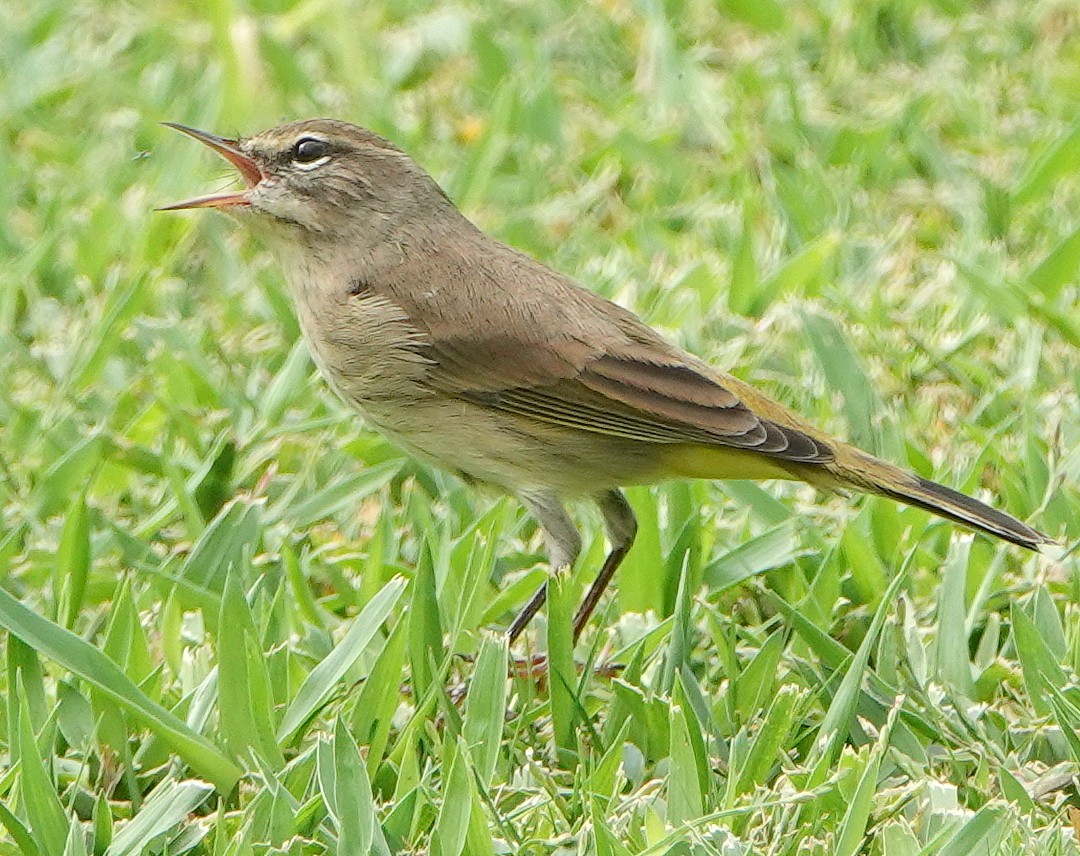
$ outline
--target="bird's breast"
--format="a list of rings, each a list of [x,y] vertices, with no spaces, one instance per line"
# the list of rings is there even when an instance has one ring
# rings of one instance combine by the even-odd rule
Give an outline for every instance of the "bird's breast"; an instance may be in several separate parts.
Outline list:
[[[424,394],[421,382],[428,362],[423,355],[423,336],[398,305],[372,288],[354,288],[352,279],[339,288],[328,287],[323,283],[290,283],[300,326],[314,361],[327,382],[345,400],[366,413],[371,402],[398,402],[405,407],[411,399]]]

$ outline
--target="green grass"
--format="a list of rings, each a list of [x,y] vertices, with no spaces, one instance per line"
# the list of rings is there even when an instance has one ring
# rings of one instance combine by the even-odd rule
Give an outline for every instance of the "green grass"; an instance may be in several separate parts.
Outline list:
[[[41,0],[0,5],[0,611],[6,666],[0,674],[0,852],[42,854],[544,854],[724,856],[1079,854],[1080,688],[1080,358],[1080,18],[1072,1],[835,0],[529,2],[165,3]],[[206,150],[155,124],[168,119],[231,134],[317,114],[365,123],[408,149],[482,227],[627,305],[696,353],[760,385],[828,429],[957,488],[987,496],[1062,540],[1048,558],[1020,553],[889,502],[822,496],[797,485],[677,484],[631,492],[642,535],[574,658],[581,664],[625,664],[617,678],[565,666],[569,612],[604,554],[597,520],[584,510],[585,557],[516,655],[544,648],[550,631],[561,665],[547,685],[503,675],[508,651],[498,634],[545,576],[539,535],[517,506],[417,464],[365,429],[312,372],[278,272],[264,251],[222,217],[153,214],[152,207],[223,184],[226,173]]]

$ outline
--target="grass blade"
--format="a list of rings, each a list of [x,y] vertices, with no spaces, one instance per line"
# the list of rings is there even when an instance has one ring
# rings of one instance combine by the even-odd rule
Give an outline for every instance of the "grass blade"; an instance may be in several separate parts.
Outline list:
[[[1064,287],[1075,280],[1077,271],[1080,266],[1080,228],[1070,234],[1035,267],[1027,277],[1027,283],[1049,300],[1056,300]]]
[[[34,839],[31,830],[0,800],[0,823],[7,831],[22,856],[39,856],[41,851]]]
[[[27,815],[32,833],[40,843],[46,856],[62,856],[68,835],[69,819],[59,799],[51,776],[45,766],[45,758],[52,759],[51,747],[47,753],[40,751],[34,736],[29,710],[24,694],[20,693],[22,700],[20,705],[18,729],[22,803]]]
[[[242,773],[233,762],[206,738],[192,730],[172,713],[151,700],[129,679],[117,665],[100,651],[69,631],[33,612],[0,588],[0,625],[34,649],[60,664],[95,687],[123,708],[136,716],[200,774],[209,780],[223,793],[229,793]]]
[[[1035,624],[1015,601],[1010,607],[1010,618],[1016,649],[1029,699],[1034,710],[1040,715],[1049,715],[1052,711],[1049,700],[1051,686],[1058,687],[1067,686],[1068,680],[1064,671],[1053,656]]]
[[[1009,818],[1008,810],[998,804],[986,804],[975,815],[956,831],[935,856],[969,856],[976,853],[993,853],[1002,852],[998,848],[1005,833],[1005,826]]]
[[[962,538],[954,541],[944,568],[938,601],[938,627],[936,651],[936,665],[939,676],[944,685],[965,698],[973,698],[973,682],[967,644],[965,590],[972,538]]]
[[[277,731],[279,745],[289,742],[317,708],[325,701],[351,666],[364,651],[399,600],[407,584],[405,578],[395,577],[383,587],[351,622],[349,629],[330,654],[309,673],[287,709]]]
[[[1013,204],[1020,205],[1041,199],[1051,192],[1056,184],[1064,178],[1075,174],[1080,167],[1080,123],[1076,123],[1069,132],[1050,144],[1032,160],[1027,169],[1017,182],[1012,192]]]
[[[69,507],[56,556],[56,573],[54,588],[55,592],[62,592],[57,611],[58,622],[70,630],[83,607],[90,566],[90,527],[85,493],[78,493]]]
[[[424,543],[414,579],[411,604],[409,610],[410,617],[408,641],[412,687],[417,698],[425,696],[435,678],[432,663],[438,664],[444,659],[443,642],[443,628],[437,596],[435,570],[431,555],[432,545]]]
[[[257,751],[261,760],[276,770],[285,766],[285,760],[272,732],[272,702],[269,696],[269,678],[266,672],[266,662],[254,642],[254,622],[244,596],[231,574],[222,599],[218,636],[218,704],[225,743],[237,758],[246,758],[249,751]]]
[[[352,729],[362,743],[368,745],[367,764],[369,778],[374,776],[382,760],[393,724],[393,715],[400,701],[399,695],[387,689],[401,686],[405,668],[405,651],[410,622],[404,615],[393,628],[382,650],[378,655],[357,699],[353,714]]]
[[[769,771],[778,763],[780,751],[793,727],[796,707],[803,696],[796,686],[786,685],[780,688],[768,708],[765,718],[753,740],[741,771],[732,771],[737,777],[734,794],[739,795],[750,792],[757,786],[765,783]]]
[[[366,854],[370,852],[375,835],[376,818],[371,785],[357,745],[340,719],[336,722],[332,740],[320,740],[317,765],[323,800],[338,830],[337,850],[341,853]]]
[[[130,856],[144,852],[155,839],[167,832],[188,825],[189,815],[204,802],[213,790],[212,785],[196,780],[177,781],[167,778],[155,787],[136,816],[120,829],[105,852],[105,856]]]
[[[842,821],[834,852],[838,856],[854,856],[865,851],[864,847],[866,830],[874,800],[878,790],[878,780],[882,759],[889,745],[891,735],[903,701],[902,697],[897,699],[864,767],[853,795],[850,799]]]
[[[178,572],[180,578],[202,589],[208,590],[220,596],[223,591],[229,568],[242,565],[245,557],[258,541],[262,529],[261,516],[262,501],[241,497],[228,502],[200,536]]]
[[[473,792],[467,753],[462,744],[448,737],[444,747],[443,760],[444,777],[443,798],[432,837],[432,853],[438,856],[460,856],[464,849],[469,830],[469,823],[473,805]]]
[[[491,785],[498,760],[506,712],[507,688],[508,645],[505,634],[486,634],[478,654],[470,683],[463,728],[464,739],[474,763],[479,780],[487,787]]]
[[[706,565],[703,573],[705,581],[713,592],[724,591],[767,571],[786,566],[795,560],[802,552],[794,520],[787,520],[748,540]]]
[[[822,722],[819,732],[824,740],[816,744],[813,754],[818,759],[835,758],[845,740],[855,713],[862,681],[866,673],[869,659],[893,602],[907,574],[902,569],[894,576],[877,609],[865,636],[849,665]],[[824,766],[818,766],[817,770],[822,770]]]
[[[577,678],[573,655],[572,631],[573,597],[574,589],[568,572],[561,570],[551,574],[548,582],[547,639],[550,701],[554,745],[560,768],[571,771],[577,764],[577,748],[574,725],[577,718],[578,701],[576,696]]]
[[[691,727],[698,727],[695,721],[692,726],[686,711],[681,705],[672,704],[670,715],[670,765],[667,783],[668,805],[668,822],[670,826],[677,828],[698,818],[704,813],[704,797],[698,773],[698,765],[691,736]]]

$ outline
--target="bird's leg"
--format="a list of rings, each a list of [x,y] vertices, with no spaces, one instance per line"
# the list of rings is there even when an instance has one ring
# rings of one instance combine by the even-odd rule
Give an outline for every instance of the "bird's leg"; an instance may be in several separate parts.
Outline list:
[[[579,609],[574,619],[573,640],[577,641],[604,592],[632,545],[637,532],[637,521],[632,509],[625,497],[618,489],[611,489],[596,498],[602,514],[606,531],[611,544],[611,549]]]
[[[547,586],[545,581],[537,591],[529,602],[517,615],[507,631],[508,641],[512,645],[525,629],[531,620],[546,602]]]
[[[581,549],[580,535],[557,495],[550,491],[531,491],[519,494],[519,499],[540,525],[548,551],[549,565],[556,572],[571,568]],[[507,632],[509,643],[513,644],[546,601],[547,588],[546,581],[515,619]]]

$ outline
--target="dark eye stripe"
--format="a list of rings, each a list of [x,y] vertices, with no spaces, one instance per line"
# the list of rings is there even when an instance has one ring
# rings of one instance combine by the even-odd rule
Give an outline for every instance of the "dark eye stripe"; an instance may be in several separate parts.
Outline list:
[[[329,143],[321,139],[310,137],[304,137],[297,141],[292,150],[292,161],[299,163],[311,163],[329,155],[331,150]]]

